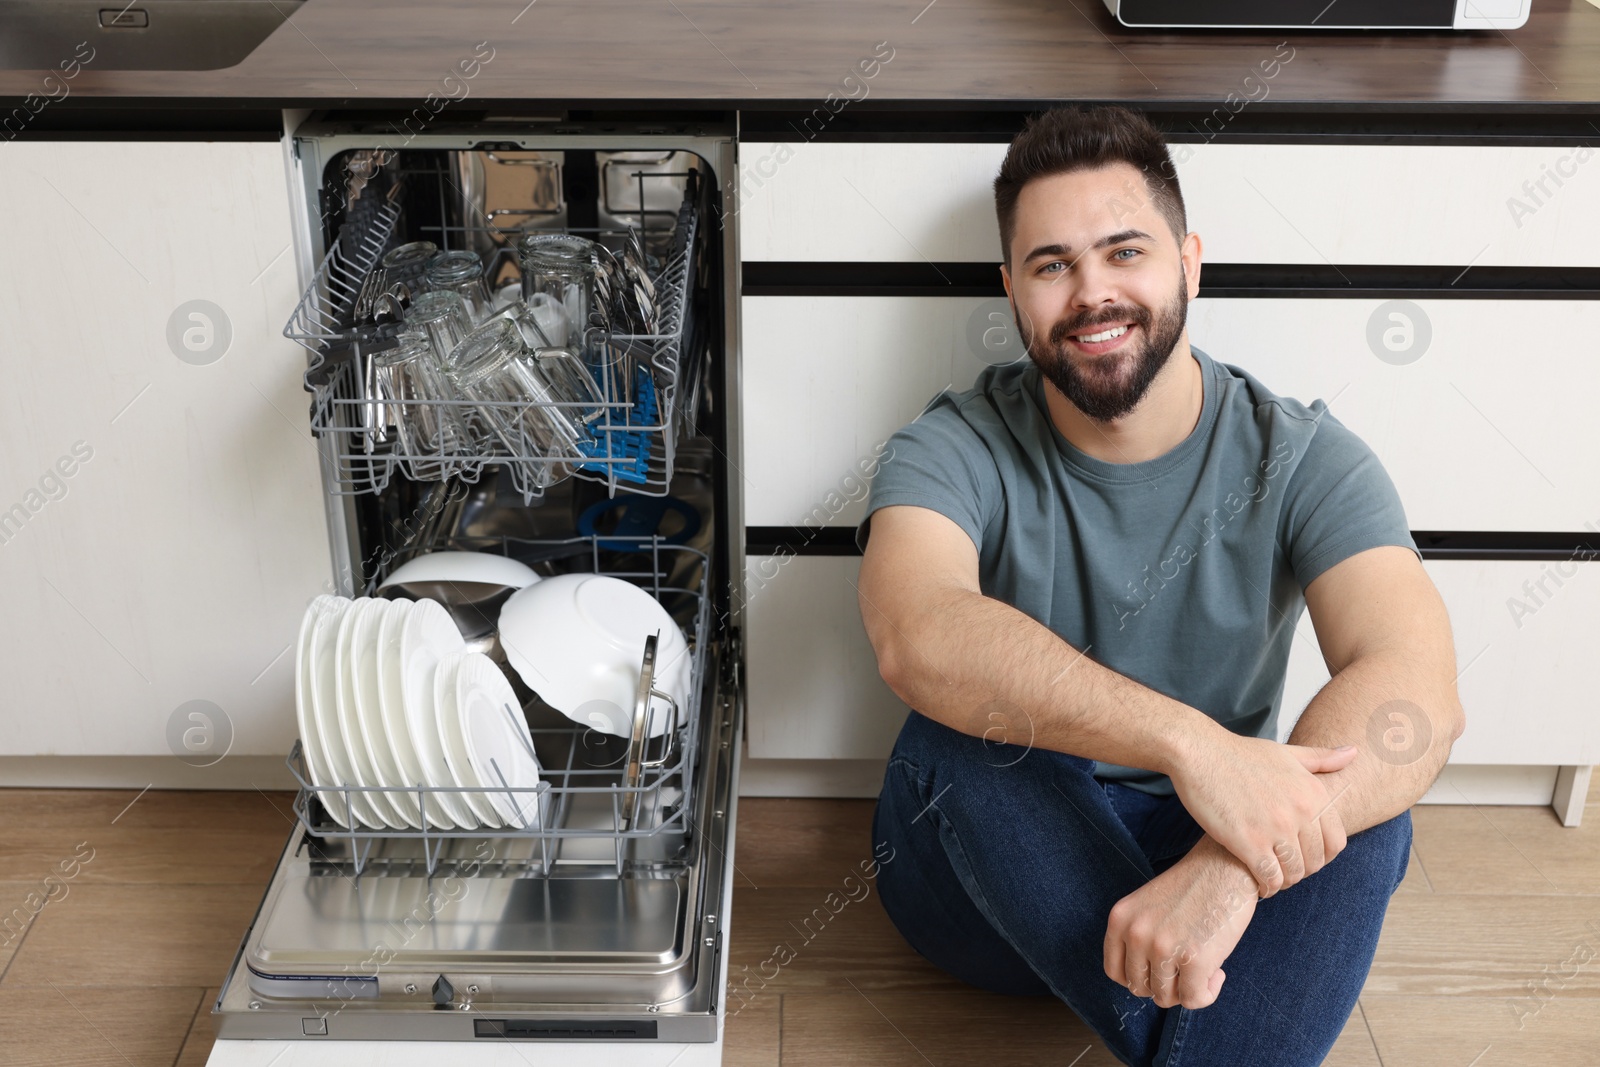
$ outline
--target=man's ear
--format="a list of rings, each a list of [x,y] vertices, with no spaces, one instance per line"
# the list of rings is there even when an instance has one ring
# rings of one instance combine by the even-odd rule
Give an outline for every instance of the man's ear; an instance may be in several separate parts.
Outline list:
[[[1002,263],[999,268],[1002,278],[1003,286],[1008,299],[1012,304],[1014,310],[1014,298],[1012,292],[1011,281],[1007,265]]]

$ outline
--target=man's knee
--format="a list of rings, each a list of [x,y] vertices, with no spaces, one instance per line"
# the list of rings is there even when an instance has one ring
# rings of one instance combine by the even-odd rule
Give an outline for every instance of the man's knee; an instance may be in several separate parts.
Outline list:
[[[1389,820],[1375,825],[1348,837],[1345,850],[1335,861],[1359,855],[1361,864],[1374,872],[1374,878],[1387,873],[1390,877],[1389,887],[1391,893],[1398,888],[1407,871],[1413,835],[1412,823],[1409,811],[1404,811]]]
[[[1053,775],[1076,773],[1092,777],[1095,760],[1037,747],[1031,725],[1013,715],[994,713],[990,727],[981,735],[968,734],[954,729],[912,709],[895,745],[895,753],[925,768],[940,768],[949,773],[975,772],[980,775],[994,771],[1043,771]]]

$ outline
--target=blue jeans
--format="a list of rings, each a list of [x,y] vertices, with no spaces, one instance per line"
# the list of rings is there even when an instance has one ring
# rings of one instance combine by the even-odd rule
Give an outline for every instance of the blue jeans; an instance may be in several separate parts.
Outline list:
[[[881,851],[878,884],[883,906],[909,944],[935,965],[969,984],[999,993],[1057,996],[1093,1029],[1122,1063],[1144,1067],[1310,1067],[1322,1063],[1352,1012],[1373,959],[1388,901],[1406,873],[1412,834],[1408,812],[1349,837],[1345,849],[1320,872],[1258,904],[1246,931],[1223,967],[1228,975],[1215,1003],[1203,1009],[1161,1008],[1112,981],[1103,970],[1103,944],[1110,907],[1182,858],[1203,833],[1176,797],[1157,797],[1092,775],[1092,760],[1058,752],[994,743],[955,731],[912,711],[895,744],[873,820],[873,846]]]

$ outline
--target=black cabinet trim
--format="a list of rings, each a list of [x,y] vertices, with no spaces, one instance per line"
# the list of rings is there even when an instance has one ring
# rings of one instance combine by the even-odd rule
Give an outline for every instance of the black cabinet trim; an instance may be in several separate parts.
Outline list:
[[[1400,296],[1416,299],[1600,299],[1600,267],[1449,266],[1207,263],[1202,266],[1200,297],[1389,299]],[[1003,297],[998,263],[956,262],[880,262],[746,261],[742,263],[742,296],[898,296]]]
[[[1264,100],[1233,111],[1218,99],[1189,102],[1085,99],[1079,100],[964,102],[958,111],[947,104],[867,100],[831,113],[816,101],[788,107],[775,103],[740,110],[740,142],[782,142],[1010,143],[1030,113],[1062,104],[1121,104],[1143,112],[1171,145],[1214,143],[1367,145],[1571,146],[1595,143],[1594,113],[1590,106],[1481,101],[1466,105],[1443,103],[1437,105],[1277,102]]]
[[[1413,539],[1424,559],[1493,560],[1563,560],[1590,561],[1600,559],[1600,530],[1573,532],[1495,531],[1411,531]],[[746,555],[859,556],[855,543],[855,526],[746,526]]]

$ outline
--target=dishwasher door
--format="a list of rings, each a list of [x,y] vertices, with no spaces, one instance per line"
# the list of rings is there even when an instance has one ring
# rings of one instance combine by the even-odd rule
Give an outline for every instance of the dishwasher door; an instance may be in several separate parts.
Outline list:
[[[400,855],[374,857],[359,877],[296,828],[216,1004],[218,1039],[495,1041],[516,1040],[710,1042],[719,1040],[724,998],[743,703],[737,672],[719,648],[713,685],[705,686],[699,758],[703,784],[681,841],[689,855],[655,875],[641,862],[627,878],[519,877],[526,840],[488,839],[494,858],[442,864],[431,877]]]
[[[705,648],[695,732],[684,740],[686,799],[669,831],[605,843],[581,836],[586,819],[604,826],[605,810],[586,811],[578,789],[564,809],[563,827],[580,829],[580,836],[559,840],[557,857],[535,834],[438,840],[377,839],[368,846],[313,833],[305,791],[296,806],[302,813],[213,1009],[220,1039],[711,1042],[720,1040],[744,698],[741,643],[730,612],[743,572],[738,460],[737,249],[733,213],[719,210],[707,223],[713,350],[705,375],[711,429],[682,446],[705,458],[714,518],[702,580],[716,625],[698,631]],[[419,133],[401,116],[366,116],[305,121],[293,136],[290,164],[306,197],[297,207],[297,252],[304,280],[328,265],[329,165],[363,154],[380,166],[386,152],[430,153],[441,160],[439,189],[484,208],[486,199],[462,160],[471,155],[512,163],[528,181],[523,207],[482,211],[487,231],[520,214],[563,228],[584,179],[602,220],[660,211],[640,179],[634,200],[616,193],[605,173],[575,177],[569,186],[544,161],[562,154],[606,153],[634,177],[674,153],[693,153],[715,189],[731,189],[736,143],[731,130],[643,121],[583,125],[432,121]],[[326,432],[319,437],[336,592],[351,597],[366,594],[393,556],[362,540],[376,525],[366,509],[385,485],[352,479],[349,454]],[[664,496],[671,490],[670,438],[665,476],[653,458],[642,493]],[[454,235],[487,256],[494,248],[480,232]]]

